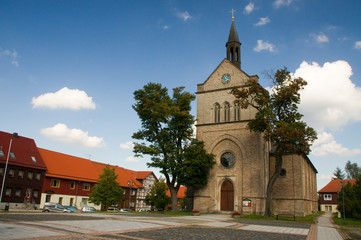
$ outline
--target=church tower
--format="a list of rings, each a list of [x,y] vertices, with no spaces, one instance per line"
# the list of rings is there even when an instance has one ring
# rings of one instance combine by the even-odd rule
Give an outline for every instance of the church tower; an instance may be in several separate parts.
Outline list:
[[[210,171],[208,177],[208,184],[201,189],[194,190],[194,209],[204,212],[227,212],[238,211],[244,214],[264,214],[267,186],[270,176],[274,171],[275,159],[270,153],[270,144],[264,140],[261,133],[251,131],[246,127],[250,121],[255,118],[257,110],[251,106],[246,109],[242,109],[237,99],[230,93],[233,87],[246,87],[249,80],[258,81],[258,75],[249,75],[241,69],[240,43],[233,17],[228,39],[226,43],[226,56],[204,82],[197,85],[197,117],[196,134],[197,138],[205,143],[205,148],[207,152],[214,154],[216,163]],[[298,215],[310,214],[317,209],[316,172],[317,172],[308,158],[300,155],[289,155],[284,162],[284,170],[287,174],[279,177],[275,185],[275,190],[273,194],[273,211]]]
[[[241,68],[240,51],[241,44],[239,40],[237,32],[234,21],[234,17],[232,15],[232,22],[230,31],[228,39],[228,42],[226,43],[227,55],[227,59],[239,68]]]

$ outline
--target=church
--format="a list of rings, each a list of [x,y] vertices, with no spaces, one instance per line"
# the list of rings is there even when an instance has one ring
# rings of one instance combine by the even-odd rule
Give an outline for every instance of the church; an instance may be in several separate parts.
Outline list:
[[[249,107],[243,110],[237,102],[235,97],[230,93],[232,88],[244,86],[248,79],[258,79],[258,75],[249,75],[241,69],[241,47],[233,16],[226,49],[226,56],[217,67],[203,83],[197,85],[197,124],[196,133],[198,139],[204,141],[206,150],[210,153],[214,154],[216,163],[209,173],[208,184],[204,187],[195,191],[194,196],[194,209],[206,212],[229,212],[238,211],[244,214],[256,214],[263,215],[265,211],[267,183],[275,170],[275,160],[272,155],[270,143],[264,140],[261,134],[247,129],[248,122],[255,117],[256,109]],[[310,160],[306,155],[288,154],[283,157],[283,164],[281,173],[274,186],[272,205],[272,213],[277,214],[290,214],[298,216],[304,216],[318,211],[316,177],[317,171]]]

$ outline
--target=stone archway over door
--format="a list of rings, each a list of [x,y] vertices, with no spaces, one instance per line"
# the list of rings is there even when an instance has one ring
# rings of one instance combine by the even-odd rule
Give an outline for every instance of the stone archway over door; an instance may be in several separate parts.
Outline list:
[[[233,211],[234,209],[234,190],[233,185],[230,180],[226,180],[222,183],[221,190],[221,211]]]

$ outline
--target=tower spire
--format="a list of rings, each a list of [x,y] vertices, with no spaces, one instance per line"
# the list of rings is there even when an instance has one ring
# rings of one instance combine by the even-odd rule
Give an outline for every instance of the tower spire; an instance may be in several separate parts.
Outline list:
[[[240,50],[241,44],[239,40],[237,31],[235,26],[234,19],[234,14],[235,10],[233,8],[231,12],[232,14],[232,22],[230,31],[228,39],[228,42],[226,43],[227,53],[227,59],[233,63],[235,65],[240,68],[241,68],[240,54]]]

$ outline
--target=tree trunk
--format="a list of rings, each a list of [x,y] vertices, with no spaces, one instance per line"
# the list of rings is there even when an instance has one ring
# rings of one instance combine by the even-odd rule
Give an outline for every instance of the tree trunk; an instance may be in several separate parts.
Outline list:
[[[173,211],[177,211],[179,210],[178,207],[177,195],[178,189],[177,187],[170,187],[171,198],[172,204],[172,211],[175,212]]]
[[[266,206],[265,212],[265,216],[268,217],[272,216],[272,212],[271,208],[273,189],[274,185],[280,174],[282,167],[282,161],[283,161],[282,157],[282,153],[276,151],[275,158],[276,156],[275,171],[272,177],[271,177],[267,186]]]
[[[187,186],[187,193],[185,205],[186,211],[191,212],[189,211],[193,210],[193,206],[194,200],[193,202],[194,196],[194,188],[190,186]]]

